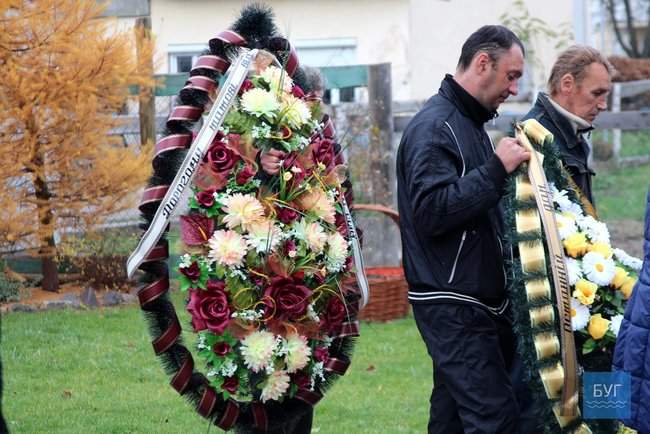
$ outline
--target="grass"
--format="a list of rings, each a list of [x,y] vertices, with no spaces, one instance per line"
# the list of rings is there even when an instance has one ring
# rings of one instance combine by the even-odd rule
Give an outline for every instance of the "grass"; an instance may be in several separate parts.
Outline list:
[[[650,154],[650,131],[646,130],[642,130],[638,131],[623,131],[621,135],[621,146],[620,157],[630,157]],[[612,139],[612,135],[611,131],[597,130],[593,132],[592,141],[597,142],[607,142],[611,143]]]
[[[11,313],[3,316],[2,354],[4,386],[4,413],[12,433],[208,433],[208,424],[168,384],[168,380],[152,351],[144,319],[138,308],[134,306],[94,311],[51,311],[31,314]],[[431,363],[411,317],[386,324],[364,323],[351,368],[334,386],[317,407],[313,433],[414,433],[426,430],[431,379]],[[184,325],[188,320],[179,295],[174,295]],[[186,327],[185,342],[193,340],[193,333]],[[209,432],[221,432],[214,426]]]
[[[597,175],[593,178],[594,188],[594,195],[599,215],[603,220],[608,221],[624,219],[631,219],[643,222],[646,206],[646,197],[650,184],[650,164],[636,167],[614,169],[598,170]]]

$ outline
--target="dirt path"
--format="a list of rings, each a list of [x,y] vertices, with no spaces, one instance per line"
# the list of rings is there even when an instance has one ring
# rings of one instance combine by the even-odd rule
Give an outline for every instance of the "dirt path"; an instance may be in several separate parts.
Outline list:
[[[610,233],[612,247],[616,248],[620,248],[627,252],[628,254],[642,259],[643,251],[644,223],[636,220],[614,220],[606,222]]]

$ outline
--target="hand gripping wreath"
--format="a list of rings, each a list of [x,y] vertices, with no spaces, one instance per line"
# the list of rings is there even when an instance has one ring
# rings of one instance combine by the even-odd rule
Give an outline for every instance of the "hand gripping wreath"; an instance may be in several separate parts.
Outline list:
[[[130,275],[138,268],[145,272],[138,298],[150,326],[154,349],[171,378],[171,386],[193,403],[199,413],[226,431],[236,425],[269,430],[299,416],[320,400],[333,379],[345,373],[358,327],[359,292],[347,283],[354,267],[362,270],[356,235],[348,207],[352,194],[330,119],[320,116],[320,100],[312,94],[288,41],[276,35],[269,9],[249,5],[234,26],[210,41],[210,53],[198,58],[168,120],[163,139],[157,143],[153,163],[154,173],[140,203],[146,232],[126,266]],[[198,333],[197,353],[207,369],[206,376],[195,370],[193,355],[181,342],[181,326],[169,297],[168,245],[164,236],[170,216],[189,183],[192,189],[187,215],[181,216],[181,237],[187,250],[178,265],[181,289],[189,293],[188,306],[194,331]],[[274,174],[265,173],[259,165],[259,152],[282,151],[285,157]],[[193,135],[204,111],[211,105],[210,113],[193,141]],[[220,76],[226,77],[218,90]]]

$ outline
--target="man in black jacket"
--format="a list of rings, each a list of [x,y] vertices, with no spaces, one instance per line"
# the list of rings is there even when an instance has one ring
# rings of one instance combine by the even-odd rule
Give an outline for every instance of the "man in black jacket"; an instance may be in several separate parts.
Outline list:
[[[588,138],[593,127],[593,123],[599,113],[607,108],[607,99],[611,86],[612,65],[596,49],[586,46],[572,46],[560,54],[552,68],[548,83],[549,94],[540,93],[533,107],[523,119],[535,118],[554,135],[555,143],[558,147],[562,161],[576,185],[592,205],[593,204],[592,185],[591,177],[595,174],[588,164],[590,149]]]
[[[518,79],[522,76],[524,65],[524,47],[514,33],[502,26],[483,26],[464,43],[455,76],[447,75],[442,82],[439,93],[430,99],[406,128],[398,151],[397,162],[398,196],[404,267],[416,322],[434,364],[434,387],[432,392],[428,432],[432,434],[481,433],[505,434],[521,432],[532,433],[536,429],[520,428],[519,384],[513,370],[519,366],[506,291],[504,257],[507,253],[501,241],[503,216],[499,204],[507,175],[529,158],[529,154],[514,138],[504,138],[494,147],[483,125],[496,115],[496,109],[511,95],[516,95]]]

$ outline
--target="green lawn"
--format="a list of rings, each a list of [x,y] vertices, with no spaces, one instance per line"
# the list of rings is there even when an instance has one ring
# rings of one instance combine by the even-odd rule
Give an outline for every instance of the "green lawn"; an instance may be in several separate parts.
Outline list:
[[[637,131],[623,131],[621,135],[621,146],[620,157],[630,157],[650,154],[650,131],[644,130]],[[592,142],[602,142],[611,143],[613,135],[611,131],[595,130],[592,135]]]
[[[593,178],[594,188],[594,195],[599,215],[605,221],[628,219],[643,221],[645,212],[647,192],[650,187],[650,165],[616,169],[597,170],[597,175]]]
[[[94,311],[52,311],[34,314],[12,313],[3,316],[2,357],[5,386],[3,403],[5,416],[13,433],[207,433],[208,425],[168,384],[168,380],[153,353],[141,312],[136,306]],[[317,408],[313,431],[319,433],[417,433],[425,431],[428,414],[428,400],[431,384],[431,364],[412,318],[386,324],[364,323],[350,371],[337,382]],[[186,330],[186,341],[191,340],[194,334]],[[177,308],[185,325],[188,318]],[[214,427],[209,432],[221,432]]]

